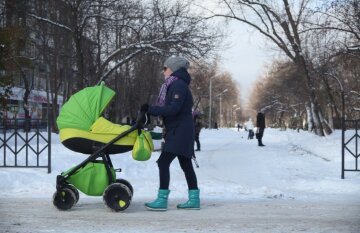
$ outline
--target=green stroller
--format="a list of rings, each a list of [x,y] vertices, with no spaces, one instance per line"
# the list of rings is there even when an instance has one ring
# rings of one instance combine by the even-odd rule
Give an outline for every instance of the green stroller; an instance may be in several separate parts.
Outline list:
[[[143,119],[147,117],[139,112],[136,122],[133,126],[115,124],[105,119],[101,115],[115,95],[114,91],[102,84],[92,87],[88,87],[74,94],[63,106],[57,120],[57,124],[60,131],[60,140],[64,146],[73,151],[89,155],[90,156],[78,165],[73,167],[57,176],[56,185],[56,191],[53,196],[53,205],[60,210],[69,210],[79,201],[79,190],[83,193],[90,196],[103,196],[103,200],[106,206],[115,211],[123,211],[129,207],[134,191],[132,186],[126,179],[120,179],[116,177],[116,172],[121,172],[121,169],[114,169],[113,165],[110,158],[110,154],[117,154],[127,152],[132,150],[132,155],[135,160],[144,161],[150,158],[151,153],[154,149],[150,132],[143,130]]]

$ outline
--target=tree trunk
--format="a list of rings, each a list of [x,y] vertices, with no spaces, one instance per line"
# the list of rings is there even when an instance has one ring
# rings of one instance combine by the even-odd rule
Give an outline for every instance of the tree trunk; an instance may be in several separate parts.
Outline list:
[[[282,110],[279,115],[278,122],[279,128],[282,129],[283,127],[283,117],[284,113]]]
[[[331,89],[326,79],[327,78],[323,78],[323,80],[325,84],[326,90],[329,97],[330,105],[335,114],[336,118],[340,119],[340,114],[337,107],[336,103],[334,99],[334,96],[332,94]]]
[[[314,100],[310,99],[311,113],[312,112],[314,127],[315,131],[314,131],[316,135],[323,136],[324,136],[323,128],[321,123],[319,115],[319,111],[318,106],[316,102]],[[315,102],[311,102],[312,101],[314,101]]]
[[[77,72],[77,76],[76,74],[77,80],[76,91],[77,91],[81,90],[84,86],[84,65],[82,47],[82,41],[81,37],[78,33],[74,33],[74,37],[76,52],[76,58]],[[73,94],[72,92],[71,94]]]
[[[311,106],[310,108],[309,103],[306,103],[305,105],[307,117],[308,131],[308,132],[312,132],[314,128],[313,119],[313,115],[311,110]]]
[[[297,51],[296,63],[304,75],[306,80],[307,88],[308,92],[308,96],[311,108],[313,122],[315,127],[315,134],[319,135],[320,136],[325,136],[323,130],[323,126],[321,120],[320,122],[319,109],[319,105],[317,100],[316,99],[316,94],[315,90],[314,79],[310,74],[310,72],[308,68],[308,64],[307,64],[303,54],[299,50],[295,48],[294,50]]]
[[[334,115],[333,111],[333,107],[331,105],[329,108],[330,115],[329,113],[329,125],[331,129],[334,129],[334,124],[333,115]]]
[[[28,100],[30,93],[30,87],[29,82],[26,77],[26,75],[20,64],[14,59],[13,60],[13,61],[19,70],[21,74],[20,75],[24,83],[24,88],[25,90],[23,98],[23,106],[25,117],[24,131],[27,132],[30,130],[30,120],[31,120],[29,111]]]
[[[330,135],[332,133],[332,129],[330,127],[328,123],[324,117],[321,110],[320,109],[319,114],[320,118],[324,131],[326,135]]]
[[[23,98],[23,107],[25,115],[25,121],[24,130],[25,132],[29,132],[31,128],[31,118],[29,110],[28,102],[29,94],[30,96],[29,84],[25,74],[22,70],[21,72],[23,73],[21,75],[24,81],[25,87],[25,92]]]

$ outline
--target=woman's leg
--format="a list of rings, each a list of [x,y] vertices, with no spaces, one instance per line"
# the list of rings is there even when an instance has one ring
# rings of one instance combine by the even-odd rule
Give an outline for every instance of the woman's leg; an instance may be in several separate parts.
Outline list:
[[[160,185],[160,189],[169,189],[170,177],[170,168],[169,168],[171,163],[174,159],[177,156],[166,152],[162,152],[158,160],[157,161],[159,169],[159,175]]]
[[[194,189],[198,189],[197,180],[197,179],[192,163],[191,158],[188,158],[184,156],[177,156],[181,167],[184,172],[188,186],[189,191],[190,190]]]

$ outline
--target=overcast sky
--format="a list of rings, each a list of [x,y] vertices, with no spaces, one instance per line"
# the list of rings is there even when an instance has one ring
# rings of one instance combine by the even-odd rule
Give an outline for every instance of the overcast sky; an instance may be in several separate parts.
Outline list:
[[[222,63],[221,68],[231,74],[234,80],[236,80],[240,86],[241,96],[245,104],[250,96],[252,89],[254,83],[265,70],[266,64],[270,64],[275,52],[268,48],[274,45],[271,44],[266,46],[264,37],[245,24],[239,21],[231,20],[227,26],[228,37],[224,41],[224,45],[228,45],[226,50],[218,52],[222,58]],[[198,9],[206,14],[210,12],[205,9],[212,9],[216,11],[221,11],[221,8],[217,0],[192,0],[195,12]],[[225,23],[219,23],[226,21],[221,18],[213,18],[215,24],[221,24],[218,26],[222,27]]]
[[[273,52],[266,48],[264,38],[258,33],[252,31],[248,28],[246,28],[244,24],[236,21],[233,21],[228,25],[229,35],[225,41],[230,44],[230,48],[220,53],[223,58],[222,65],[223,69],[231,73],[233,78],[237,81],[241,88],[241,98],[246,101],[250,94],[253,85],[262,73],[264,73],[266,64],[270,64],[273,57]]]

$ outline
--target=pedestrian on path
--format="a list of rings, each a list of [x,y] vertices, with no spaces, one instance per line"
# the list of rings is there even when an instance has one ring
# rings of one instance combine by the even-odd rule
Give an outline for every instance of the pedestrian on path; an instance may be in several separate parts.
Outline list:
[[[249,119],[246,123],[246,128],[248,131],[248,139],[253,139],[254,135],[254,126],[251,118],[249,118]]]
[[[197,178],[192,163],[192,159],[195,155],[194,150],[195,129],[192,115],[193,99],[189,86],[191,78],[187,70],[189,67],[189,63],[184,57],[169,57],[164,64],[164,72],[165,81],[161,88],[156,105],[152,107],[145,103],[141,107],[141,111],[154,116],[162,116],[166,132],[164,139],[165,141],[160,157],[157,161],[159,170],[159,177],[160,183],[157,197],[153,202],[145,203],[146,208],[150,210],[163,211],[167,210],[168,203],[170,176],[170,165],[175,158],[177,158],[184,173],[188,187],[188,201],[176,206],[180,209],[200,209],[200,199],[199,197],[200,191],[197,184]]]
[[[256,137],[258,141],[258,146],[265,146],[262,142],[263,134],[264,136],[265,122],[265,113],[264,109],[262,109],[258,112],[257,117],[256,125],[257,127]]]
[[[197,148],[195,151],[201,151],[201,146],[199,136],[200,136],[200,132],[202,128],[202,125],[199,113],[195,112],[194,114],[193,112],[194,118],[195,134],[196,149]]]

